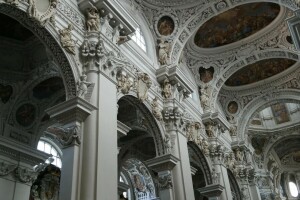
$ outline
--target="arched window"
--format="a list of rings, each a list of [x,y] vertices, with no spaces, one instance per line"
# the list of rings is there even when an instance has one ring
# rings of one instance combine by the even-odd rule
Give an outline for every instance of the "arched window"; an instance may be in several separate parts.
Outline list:
[[[48,140],[46,139],[41,139],[38,143],[37,149],[44,152],[48,154],[51,154],[54,161],[53,160],[52,164],[60,168],[62,167],[61,154],[62,153],[58,150],[59,148],[54,144]]]
[[[146,45],[144,37],[139,27],[138,27],[133,35],[132,35],[131,39],[141,48],[146,52]]]
[[[129,185],[130,185],[129,180],[128,182],[127,178],[123,172],[120,173],[119,182]],[[131,199],[131,195],[130,190],[129,188],[127,191],[122,193],[124,195],[122,196],[128,199]]]
[[[298,190],[296,184],[294,182],[290,181],[289,184],[289,188],[290,192],[293,197],[298,197]]]

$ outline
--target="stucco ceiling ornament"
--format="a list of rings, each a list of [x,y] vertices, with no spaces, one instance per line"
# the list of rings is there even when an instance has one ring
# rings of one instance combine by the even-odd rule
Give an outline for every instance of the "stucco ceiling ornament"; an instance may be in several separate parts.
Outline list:
[[[76,53],[75,54],[75,49],[76,45],[74,40],[72,38],[72,32],[71,32],[73,29],[73,25],[71,24],[69,24],[67,28],[60,30],[59,31],[60,37],[60,41],[62,45],[62,46],[67,52],[72,54],[75,55]]]
[[[29,0],[29,6],[27,12],[30,17],[36,20],[40,23],[41,26],[45,26],[47,22],[49,22],[56,12],[56,8],[58,1],[59,0],[51,0],[41,1],[33,0]],[[50,5],[47,5],[48,4]]]

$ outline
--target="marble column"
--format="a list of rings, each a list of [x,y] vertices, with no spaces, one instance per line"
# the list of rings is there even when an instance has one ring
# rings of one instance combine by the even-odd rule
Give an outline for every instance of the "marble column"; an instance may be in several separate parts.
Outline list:
[[[54,119],[60,123],[63,127],[65,132],[63,138],[57,138],[60,140],[63,147],[62,152],[63,152],[62,161],[61,177],[60,188],[60,199],[71,200],[79,199],[79,194],[80,172],[81,164],[80,151],[80,147],[82,135],[82,123],[91,112],[97,108],[86,101],[78,97],[74,98],[69,100],[55,106],[46,110],[52,119]]]

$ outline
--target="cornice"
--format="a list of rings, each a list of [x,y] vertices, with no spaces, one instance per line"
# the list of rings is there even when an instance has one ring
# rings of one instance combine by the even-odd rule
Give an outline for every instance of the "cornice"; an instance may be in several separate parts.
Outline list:
[[[10,158],[17,161],[21,161],[28,164],[33,166],[37,164],[45,161],[50,155],[33,148],[30,147],[18,142],[10,140],[10,139],[2,137],[0,137],[0,155]]]

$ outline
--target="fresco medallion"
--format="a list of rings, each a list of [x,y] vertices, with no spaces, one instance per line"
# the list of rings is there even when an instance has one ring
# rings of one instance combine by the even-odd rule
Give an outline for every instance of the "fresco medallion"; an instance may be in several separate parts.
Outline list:
[[[172,34],[174,30],[175,26],[174,22],[172,18],[168,16],[164,16],[160,18],[157,25],[157,29],[160,34],[164,36],[167,36]]]

